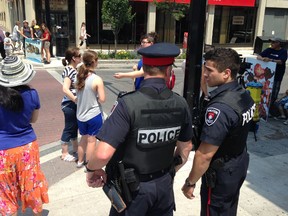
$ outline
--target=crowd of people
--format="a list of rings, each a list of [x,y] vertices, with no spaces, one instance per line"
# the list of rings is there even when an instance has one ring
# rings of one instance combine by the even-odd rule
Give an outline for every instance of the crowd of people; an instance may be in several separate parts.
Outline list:
[[[14,52],[21,53],[26,54],[25,44],[25,39],[29,38],[35,40],[41,40],[41,51],[40,49],[41,57],[41,61],[45,64],[51,64],[51,55],[50,51],[51,41],[51,33],[46,24],[44,23],[38,26],[36,20],[32,20],[31,25],[29,25],[29,21],[25,20],[24,19],[22,27],[20,21],[16,21],[11,33],[7,30],[4,35],[3,30],[0,31],[0,39],[1,45],[0,47],[2,59],[3,59],[7,56],[11,56]]]
[[[202,78],[208,86],[213,89],[205,99],[201,108],[199,131],[197,138],[192,128],[192,118],[189,107],[185,99],[172,91],[175,81],[175,77],[172,66],[180,50],[175,44],[157,42],[157,34],[153,32],[141,37],[141,47],[138,51],[142,58],[129,74],[115,73],[114,78],[130,77],[135,78],[135,91],[119,96],[108,118],[104,121],[102,106],[106,99],[103,79],[97,74],[98,56],[96,51],[88,50],[83,52],[77,47],[67,49],[62,62],[64,69],[62,74],[63,84],[62,88],[64,96],[61,105],[65,120],[61,140],[61,161],[66,162],[76,162],[77,169],[85,166],[87,186],[92,187],[105,187],[108,194],[116,190],[121,197],[122,209],[112,205],[109,215],[172,215],[175,208],[173,185],[173,179],[177,171],[186,163],[193,147],[195,151],[193,165],[182,187],[183,196],[193,200],[196,184],[201,178],[201,215],[236,215],[240,191],[247,174],[249,159],[246,142],[256,105],[249,94],[237,80],[237,74],[240,68],[240,58],[235,50],[228,48],[216,48],[205,53]],[[31,65],[26,65],[16,56],[7,55],[3,62],[0,75],[0,155],[5,159],[5,163],[0,163],[0,213],[4,215],[17,215],[20,200],[24,211],[27,207],[32,208],[34,215],[41,215],[43,203],[49,202],[47,191],[49,187],[40,167],[38,145],[36,135],[31,124],[37,120],[40,103],[37,91],[27,85],[36,74]],[[25,38],[37,36],[43,43],[43,58],[49,65],[50,61],[49,47],[50,43],[50,32],[45,24],[41,24],[42,32],[37,32],[36,20],[30,28],[26,20],[21,30],[18,21],[14,28],[16,37],[12,37],[12,47],[19,43],[20,34]],[[274,101],[286,109],[287,97]],[[72,143],[73,153],[69,152],[69,144]],[[287,114],[282,109],[281,118]],[[78,130],[81,136],[78,143]]]
[[[29,26],[29,20],[24,20],[22,26],[20,21],[16,21],[14,26],[12,30],[12,33],[8,31],[4,32],[1,28],[0,31],[0,51],[2,59],[15,53],[22,53],[26,56],[25,43],[25,39],[30,38],[34,40],[41,40],[41,51],[40,49],[41,57],[41,61],[45,64],[51,64],[51,54],[50,52],[52,44],[52,33],[44,22],[37,26],[37,22],[34,18]],[[80,35],[79,39],[80,43],[78,47],[83,48],[89,49],[89,42],[88,38],[92,36],[86,32],[86,26],[85,22],[82,22],[80,30]]]

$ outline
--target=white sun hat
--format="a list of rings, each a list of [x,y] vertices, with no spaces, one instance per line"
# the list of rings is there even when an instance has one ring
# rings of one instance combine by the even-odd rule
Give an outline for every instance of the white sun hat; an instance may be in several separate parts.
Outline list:
[[[0,73],[0,85],[7,87],[13,87],[27,84],[28,83],[32,80],[36,73],[37,72],[33,70],[33,66],[29,64],[24,63],[16,56],[7,56],[2,62]]]

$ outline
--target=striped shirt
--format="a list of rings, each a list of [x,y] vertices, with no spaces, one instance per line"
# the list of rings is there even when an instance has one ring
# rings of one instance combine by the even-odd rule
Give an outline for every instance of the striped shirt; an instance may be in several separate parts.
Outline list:
[[[72,95],[76,96],[76,88],[75,84],[76,86],[77,70],[69,65],[65,67],[63,72],[62,75],[63,83],[66,76],[67,77],[71,80],[71,84],[69,88],[69,90],[74,94]],[[66,95],[63,98],[62,103],[64,102],[71,101]]]

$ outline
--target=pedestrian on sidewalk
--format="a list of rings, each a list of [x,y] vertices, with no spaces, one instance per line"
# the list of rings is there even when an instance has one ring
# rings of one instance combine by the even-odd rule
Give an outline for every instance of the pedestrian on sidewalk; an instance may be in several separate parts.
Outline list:
[[[65,94],[62,100],[61,107],[64,114],[65,123],[61,138],[61,147],[62,151],[61,160],[69,162],[73,162],[77,160],[78,142],[78,127],[76,114],[77,110],[77,104],[76,106],[77,101],[76,90],[77,66],[81,61],[81,54],[79,48],[69,48],[65,53],[65,57],[62,61],[62,63],[65,67],[62,74],[63,83],[63,87],[62,89],[64,94]],[[73,148],[73,155],[69,154],[69,144],[71,141]]]
[[[34,18],[31,22],[31,26],[33,33],[32,31],[33,37],[35,37],[35,33],[36,33],[35,27],[37,24],[36,18],[35,20]],[[37,36],[36,37],[37,39]]]
[[[20,31],[21,31],[21,35],[23,36],[23,48],[24,56],[26,56],[26,41],[28,40],[25,40],[29,38],[33,39],[34,38],[33,29],[29,26],[29,22],[26,20],[23,21],[23,26]]]
[[[22,33],[21,34],[20,27],[20,21],[16,21],[14,27],[13,26],[12,36],[12,40],[14,43],[14,49],[18,51],[21,51],[22,49],[23,44],[22,43],[20,37]]]
[[[137,90],[140,88],[141,83],[144,79],[144,72],[142,66],[143,66],[143,62],[142,57],[138,62],[138,64],[133,66],[133,71],[131,72],[123,73],[125,72],[116,73],[115,72],[114,77],[118,79],[126,78],[130,78],[134,79],[134,89]],[[158,34],[155,32],[151,32],[142,36],[140,40],[141,45],[140,49],[148,47],[158,42]]]
[[[78,160],[77,167],[80,168],[84,166],[84,156],[86,152],[87,145],[96,145],[96,135],[101,127],[103,122],[103,113],[101,104],[105,102],[105,95],[104,84],[102,78],[96,74],[96,68],[98,64],[98,57],[97,52],[90,50],[84,52],[83,57],[83,63],[80,67],[79,71],[77,75],[77,115],[78,125],[81,136],[80,142],[78,148]]]
[[[275,102],[275,104],[278,109],[280,115],[278,117],[274,117],[275,120],[286,120],[286,119],[288,115],[287,111],[288,107],[287,108],[288,104],[288,89],[287,89],[284,96],[280,98],[278,98]]]
[[[192,169],[182,188],[183,194],[189,199],[193,199],[196,183],[202,176],[201,193],[201,216],[215,216],[223,215],[236,216],[239,197],[240,189],[246,177],[249,161],[246,142],[256,105],[246,90],[242,86],[238,84],[236,77],[240,68],[240,59],[238,54],[234,49],[219,48],[208,52],[204,55],[205,62],[203,75],[209,87],[219,86],[211,92],[203,111],[199,112],[204,114],[200,118],[202,127],[199,127],[201,136],[198,141],[199,145],[195,153]]]
[[[113,183],[123,199],[127,207],[125,210],[119,213],[111,206],[110,216],[123,215],[135,215],[139,216],[154,215],[173,215],[173,211],[175,207],[173,188],[173,179],[176,171],[180,169],[186,162],[192,147],[192,125],[190,113],[188,105],[185,99],[167,88],[165,79],[172,69],[172,65],[175,57],[179,55],[180,49],[173,44],[165,43],[159,43],[142,49],[137,52],[143,56],[144,79],[142,82],[141,88],[137,91],[123,95],[119,98],[112,112],[97,135],[100,143],[96,146],[88,146],[87,151],[88,162],[86,166],[87,173],[86,180],[89,187],[102,187],[105,183],[105,188],[113,187]],[[129,188],[124,192],[123,188],[124,183]],[[101,169],[106,165],[106,173]]]
[[[48,191],[48,184],[44,175],[40,167],[39,154],[39,148],[36,135],[31,124],[36,122],[39,113],[40,105],[39,97],[36,90],[27,85],[32,79],[36,73],[31,65],[25,64],[16,56],[7,56],[4,60],[0,74],[0,153],[1,157],[0,164],[0,215],[17,215],[17,211],[19,207],[18,201],[22,204],[22,213],[28,208],[32,209],[34,215],[40,216],[42,211],[42,205],[49,202],[47,191]]]
[[[82,22],[80,30],[80,35],[79,40],[80,38],[80,42],[79,46],[81,47],[84,43],[85,41],[86,49],[89,49],[89,44],[88,37],[92,37],[87,33],[86,28],[86,23],[84,22]]]
[[[50,64],[51,62],[50,58],[51,56],[50,50],[51,42],[51,33],[49,29],[48,28],[45,23],[42,23],[41,26],[41,28],[43,32],[42,36],[40,40],[42,41],[41,52],[42,62],[45,64]]]
[[[8,56],[12,55],[13,49],[14,48],[13,43],[10,37],[10,32],[5,32],[4,45],[5,52],[6,56]]]

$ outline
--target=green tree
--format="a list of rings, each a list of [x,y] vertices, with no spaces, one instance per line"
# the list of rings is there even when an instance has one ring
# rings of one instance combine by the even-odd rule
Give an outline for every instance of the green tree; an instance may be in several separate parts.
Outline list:
[[[189,4],[176,3],[175,0],[165,0],[157,2],[158,1],[154,0],[154,2],[157,8],[165,13],[167,13],[172,14],[172,15],[176,21],[178,21],[183,18],[184,18],[189,8]]]
[[[114,35],[115,53],[117,52],[118,37],[119,32],[124,25],[124,24],[129,23],[134,19],[135,14],[132,14],[132,9],[130,5],[129,4],[129,0],[105,0],[103,1],[102,10],[102,22],[105,23],[110,24]]]

